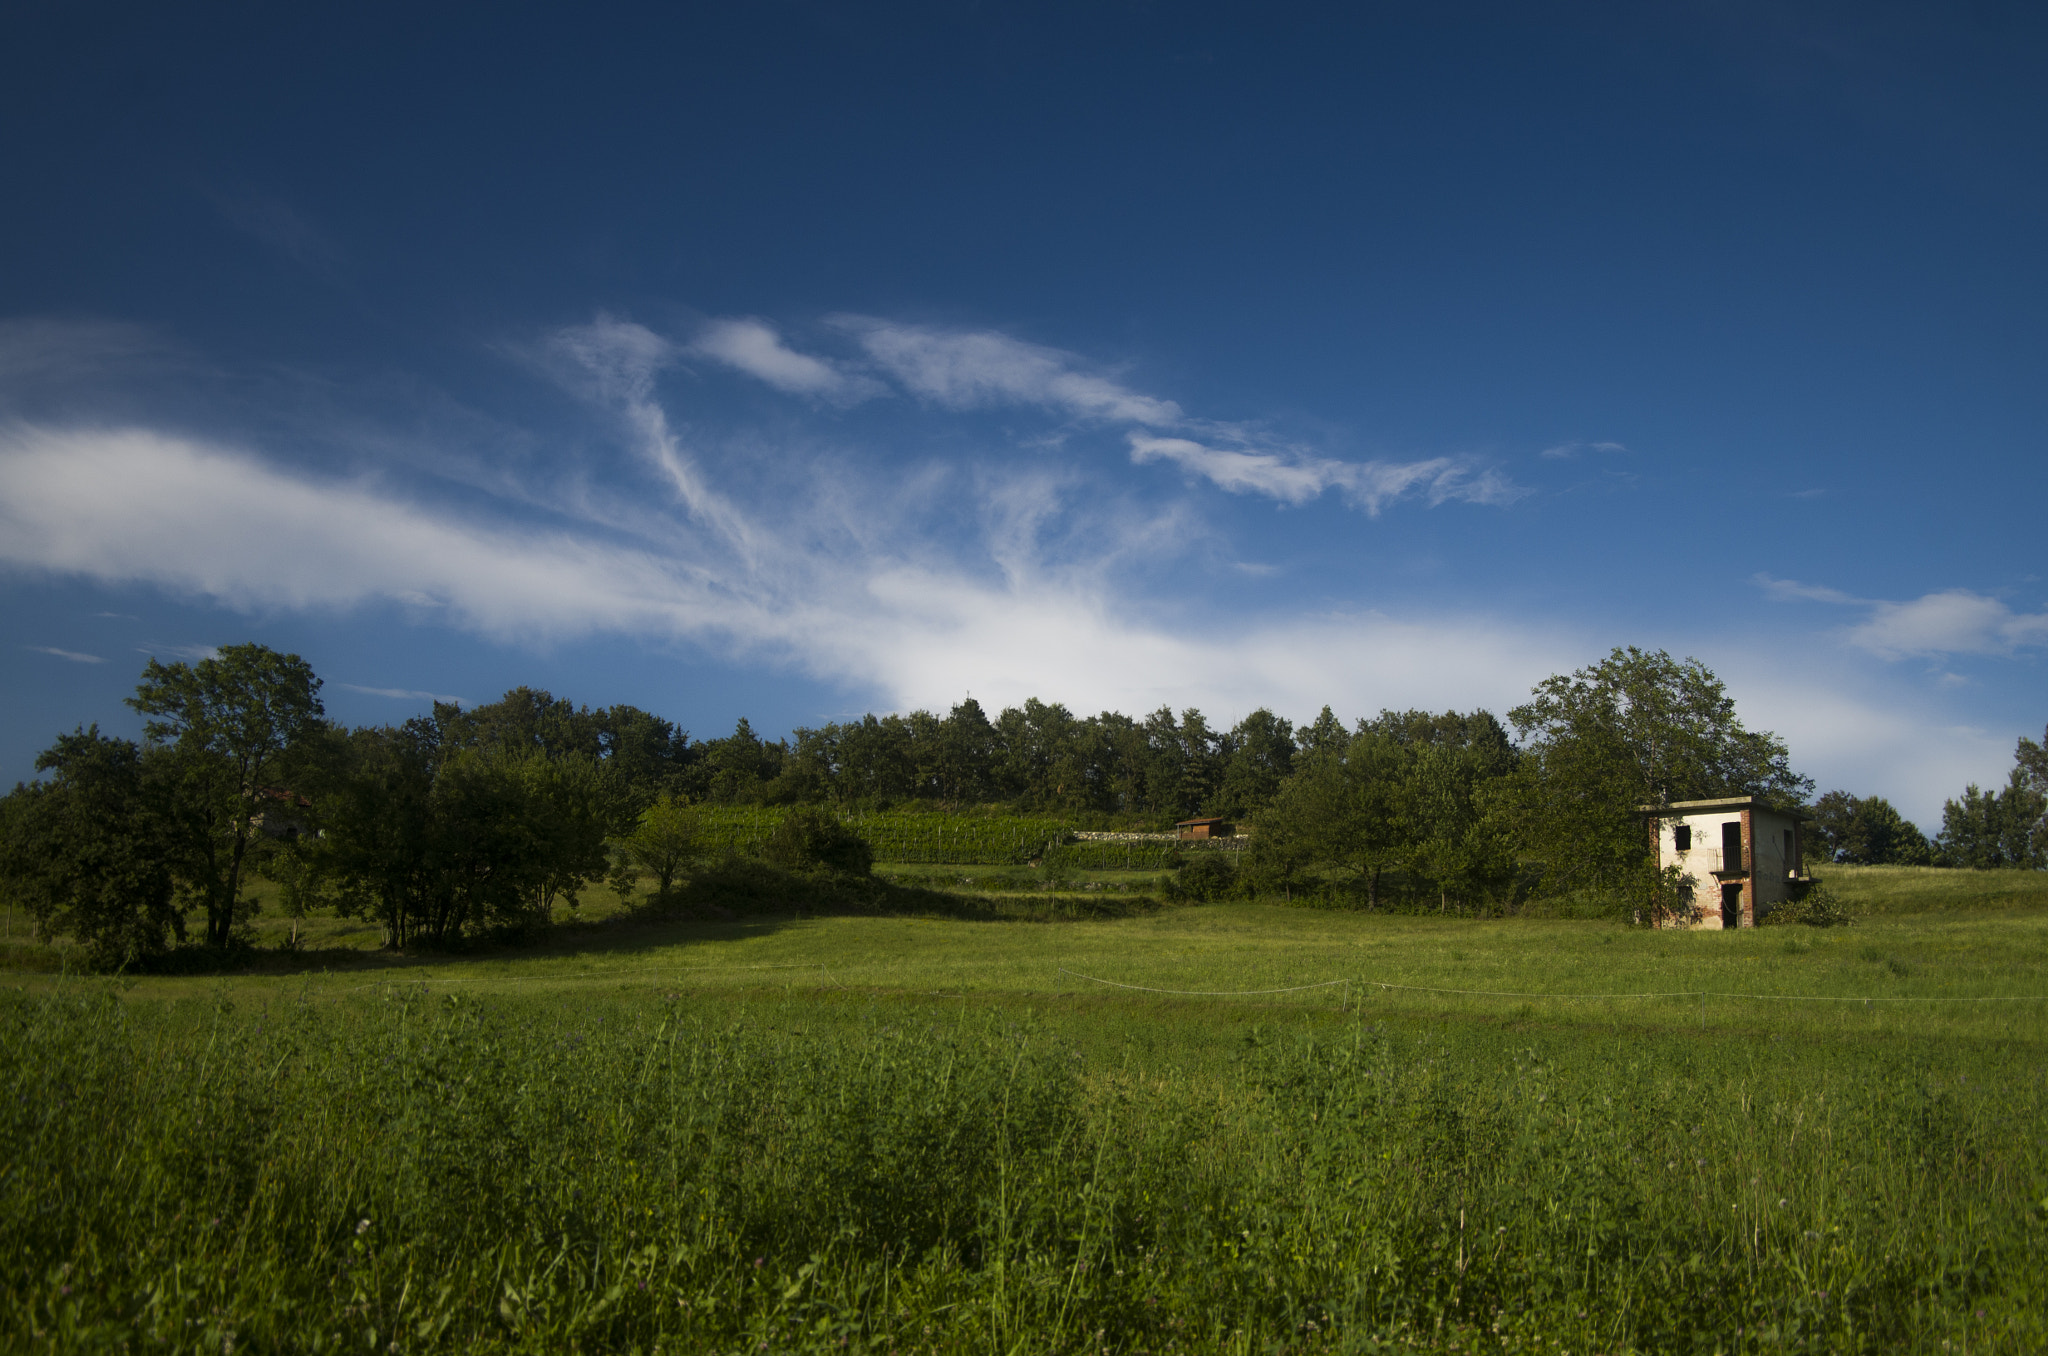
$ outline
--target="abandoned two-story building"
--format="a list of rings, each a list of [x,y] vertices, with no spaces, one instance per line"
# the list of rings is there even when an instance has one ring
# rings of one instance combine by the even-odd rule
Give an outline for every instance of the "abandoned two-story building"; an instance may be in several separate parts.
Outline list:
[[[1655,842],[1658,869],[1678,867],[1680,899],[1692,907],[1654,919],[1655,926],[1706,929],[1752,927],[1776,905],[1794,897],[1808,882],[1803,870],[1802,816],[1749,796],[1642,807]]]

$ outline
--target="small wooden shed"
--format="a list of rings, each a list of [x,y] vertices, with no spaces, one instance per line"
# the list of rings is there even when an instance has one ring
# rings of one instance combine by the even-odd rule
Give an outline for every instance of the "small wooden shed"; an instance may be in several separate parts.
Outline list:
[[[1177,822],[1175,827],[1179,838],[1183,840],[1201,840],[1234,836],[1234,825],[1221,818],[1195,818]]]

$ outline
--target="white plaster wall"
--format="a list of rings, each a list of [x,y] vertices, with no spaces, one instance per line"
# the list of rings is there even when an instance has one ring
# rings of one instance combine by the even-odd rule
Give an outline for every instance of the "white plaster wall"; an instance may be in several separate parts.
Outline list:
[[[1695,902],[1701,913],[1699,920],[1689,926],[1698,929],[1719,930],[1722,926],[1720,915],[1720,883],[1712,873],[1722,869],[1722,824],[1741,822],[1741,811],[1687,815],[1683,819],[1660,821],[1658,863],[1660,869],[1675,864],[1693,883]],[[1676,830],[1681,824],[1690,828],[1692,847],[1682,852],[1676,848]]]
[[[1715,811],[1659,822],[1658,867],[1676,865],[1693,883],[1695,900],[1703,915],[1693,928],[1717,930],[1723,926],[1720,916],[1721,882],[1712,874],[1719,869],[1741,870],[1740,859],[1724,867],[1722,860],[1722,825],[1742,822],[1742,811]],[[1751,810],[1755,872],[1744,884],[1745,902],[1753,919],[1790,895],[1789,879],[1798,863],[1786,856],[1784,832],[1795,827],[1794,819],[1767,809]],[[1692,829],[1692,847],[1683,853],[1677,850],[1675,829],[1682,824]]]

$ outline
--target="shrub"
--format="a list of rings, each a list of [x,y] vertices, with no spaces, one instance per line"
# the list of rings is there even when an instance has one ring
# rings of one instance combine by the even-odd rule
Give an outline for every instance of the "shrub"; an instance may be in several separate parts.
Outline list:
[[[791,870],[823,869],[846,875],[865,876],[870,872],[874,855],[868,842],[856,831],[828,813],[813,807],[801,807],[788,814],[768,835],[762,853],[770,862]]]
[[[1757,920],[1758,925],[1800,924],[1818,927],[1843,926],[1851,924],[1856,920],[1845,912],[1836,896],[1824,883],[1817,882],[1794,899],[1777,905]]]
[[[1165,892],[1169,898],[1211,902],[1231,897],[1239,893],[1238,867],[1223,853],[1187,853],[1176,875],[1168,879]]]

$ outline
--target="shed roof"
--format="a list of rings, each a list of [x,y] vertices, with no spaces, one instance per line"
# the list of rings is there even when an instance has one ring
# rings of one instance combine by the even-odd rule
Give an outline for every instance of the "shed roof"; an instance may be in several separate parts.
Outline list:
[[[1638,807],[1638,813],[1657,815],[1663,817],[1682,817],[1687,815],[1748,810],[1762,810],[1804,821],[1813,818],[1807,808],[1802,806],[1783,806],[1758,797],[1746,796],[1698,800],[1676,801],[1663,805],[1644,805]]]

